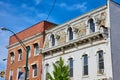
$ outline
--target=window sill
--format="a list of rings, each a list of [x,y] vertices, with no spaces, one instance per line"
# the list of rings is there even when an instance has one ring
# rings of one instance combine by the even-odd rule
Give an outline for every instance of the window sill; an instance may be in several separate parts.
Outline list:
[[[33,78],[37,78],[37,76],[33,76]]]
[[[105,75],[105,73],[97,73],[97,76],[101,76]]]
[[[70,77],[70,80],[73,80],[73,77]]]
[[[34,56],[38,56],[40,54],[34,54]]]
[[[83,75],[82,78],[88,78],[90,76],[88,75]]]
[[[21,61],[23,60],[19,60],[17,61]]]

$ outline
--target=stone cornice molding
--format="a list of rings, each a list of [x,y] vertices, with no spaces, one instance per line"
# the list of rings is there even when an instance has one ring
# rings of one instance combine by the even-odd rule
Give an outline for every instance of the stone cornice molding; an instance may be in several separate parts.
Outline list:
[[[22,41],[25,45],[27,42],[31,42],[30,41],[40,37],[43,36],[44,33],[42,32],[37,34],[36,34],[23,40]],[[7,49],[13,48],[17,46],[20,46],[20,43],[18,42],[15,43],[7,46]],[[27,45],[26,44],[26,46],[27,46]]]

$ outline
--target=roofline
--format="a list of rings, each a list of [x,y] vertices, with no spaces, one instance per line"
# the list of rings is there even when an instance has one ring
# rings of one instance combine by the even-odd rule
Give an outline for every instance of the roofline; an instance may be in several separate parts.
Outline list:
[[[46,33],[48,33],[52,31],[52,32],[57,29],[67,25],[68,24],[70,24],[74,22],[75,20],[76,22],[76,19],[80,18],[80,19],[89,15],[90,14],[91,14],[95,13],[98,9],[99,11],[104,9],[107,8],[107,4],[104,5],[99,7],[88,12],[77,17],[65,22],[65,23],[59,25],[53,29],[49,30],[46,30]]]
[[[50,22],[46,20],[42,20],[42,21],[36,23],[27,28],[16,33],[15,32],[16,35],[32,27],[38,24],[43,22],[47,22],[55,25],[58,25],[52,22]],[[10,37],[14,36],[15,35],[11,35]]]

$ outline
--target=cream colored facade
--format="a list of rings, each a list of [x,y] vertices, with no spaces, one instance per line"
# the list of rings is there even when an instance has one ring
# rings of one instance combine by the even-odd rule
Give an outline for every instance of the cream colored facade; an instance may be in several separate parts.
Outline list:
[[[42,71],[43,71],[42,76],[42,80],[46,80],[46,73],[47,71],[51,73],[52,75],[53,68],[52,63],[56,63],[59,59],[61,56],[64,60],[65,64],[68,64],[69,66],[69,59],[72,58],[73,60],[73,76],[69,78],[72,80],[112,80],[113,78],[113,70],[111,50],[110,31],[111,27],[110,26],[110,4],[115,3],[113,2],[108,0],[108,4],[104,6],[92,11],[74,19],[56,27],[51,29],[52,30],[46,30],[46,35],[45,40],[44,47],[42,51],[43,58]],[[99,51],[103,51],[103,58],[104,68],[102,71],[102,73],[99,72],[99,64],[98,57],[99,59],[98,53]],[[83,59],[84,54],[88,56],[88,74],[86,75],[83,74],[84,70],[83,69],[84,64]],[[71,40],[70,38],[70,34],[69,30],[71,29],[73,34],[73,38]],[[92,20],[94,25],[94,31],[91,27],[90,20]],[[54,41],[56,43],[51,43]],[[120,80],[118,79],[113,79],[116,80]],[[52,39],[53,38],[55,39]]]

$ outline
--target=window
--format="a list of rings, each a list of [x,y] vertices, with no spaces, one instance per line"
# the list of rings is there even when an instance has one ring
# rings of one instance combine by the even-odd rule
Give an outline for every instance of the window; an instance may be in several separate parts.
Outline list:
[[[86,53],[84,56],[83,54],[83,75],[88,75],[88,57]]]
[[[33,77],[37,76],[38,69],[36,64],[34,64],[33,66],[32,64],[33,72]]]
[[[67,31],[68,33],[69,40],[73,40],[73,32],[71,27],[69,27]]]
[[[10,70],[9,76],[9,80],[13,80],[13,70]]]
[[[55,38],[53,34],[51,36],[51,45],[54,46],[55,44]]]
[[[97,52],[98,54],[98,70],[100,74],[103,74],[104,72],[104,62],[103,51],[102,50]]]
[[[70,77],[73,77],[73,58],[70,58],[69,61],[69,65]]]
[[[35,43],[34,46],[34,53],[35,55],[39,54],[39,48],[38,43]]]
[[[46,66],[46,80],[48,80],[47,74],[49,69],[49,64],[44,65]]]
[[[17,76],[18,74],[17,80],[19,79],[19,75],[23,72],[21,72],[21,67],[19,67],[17,71]]]
[[[18,51],[18,61],[21,61],[22,59],[22,50],[20,48]]]
[[[95,32],[95,24],[93,19],[91,19],[87,22],[89,22],[90,32]]]
[[[28,51],[28,57],[32,56],[31,55],[31,51],[30,46],[27,46],[26,48]]]
[[[11,60],[11,64],[14,63],[14,53],[12,51],[10,54],[11,59],[10,57]]]

